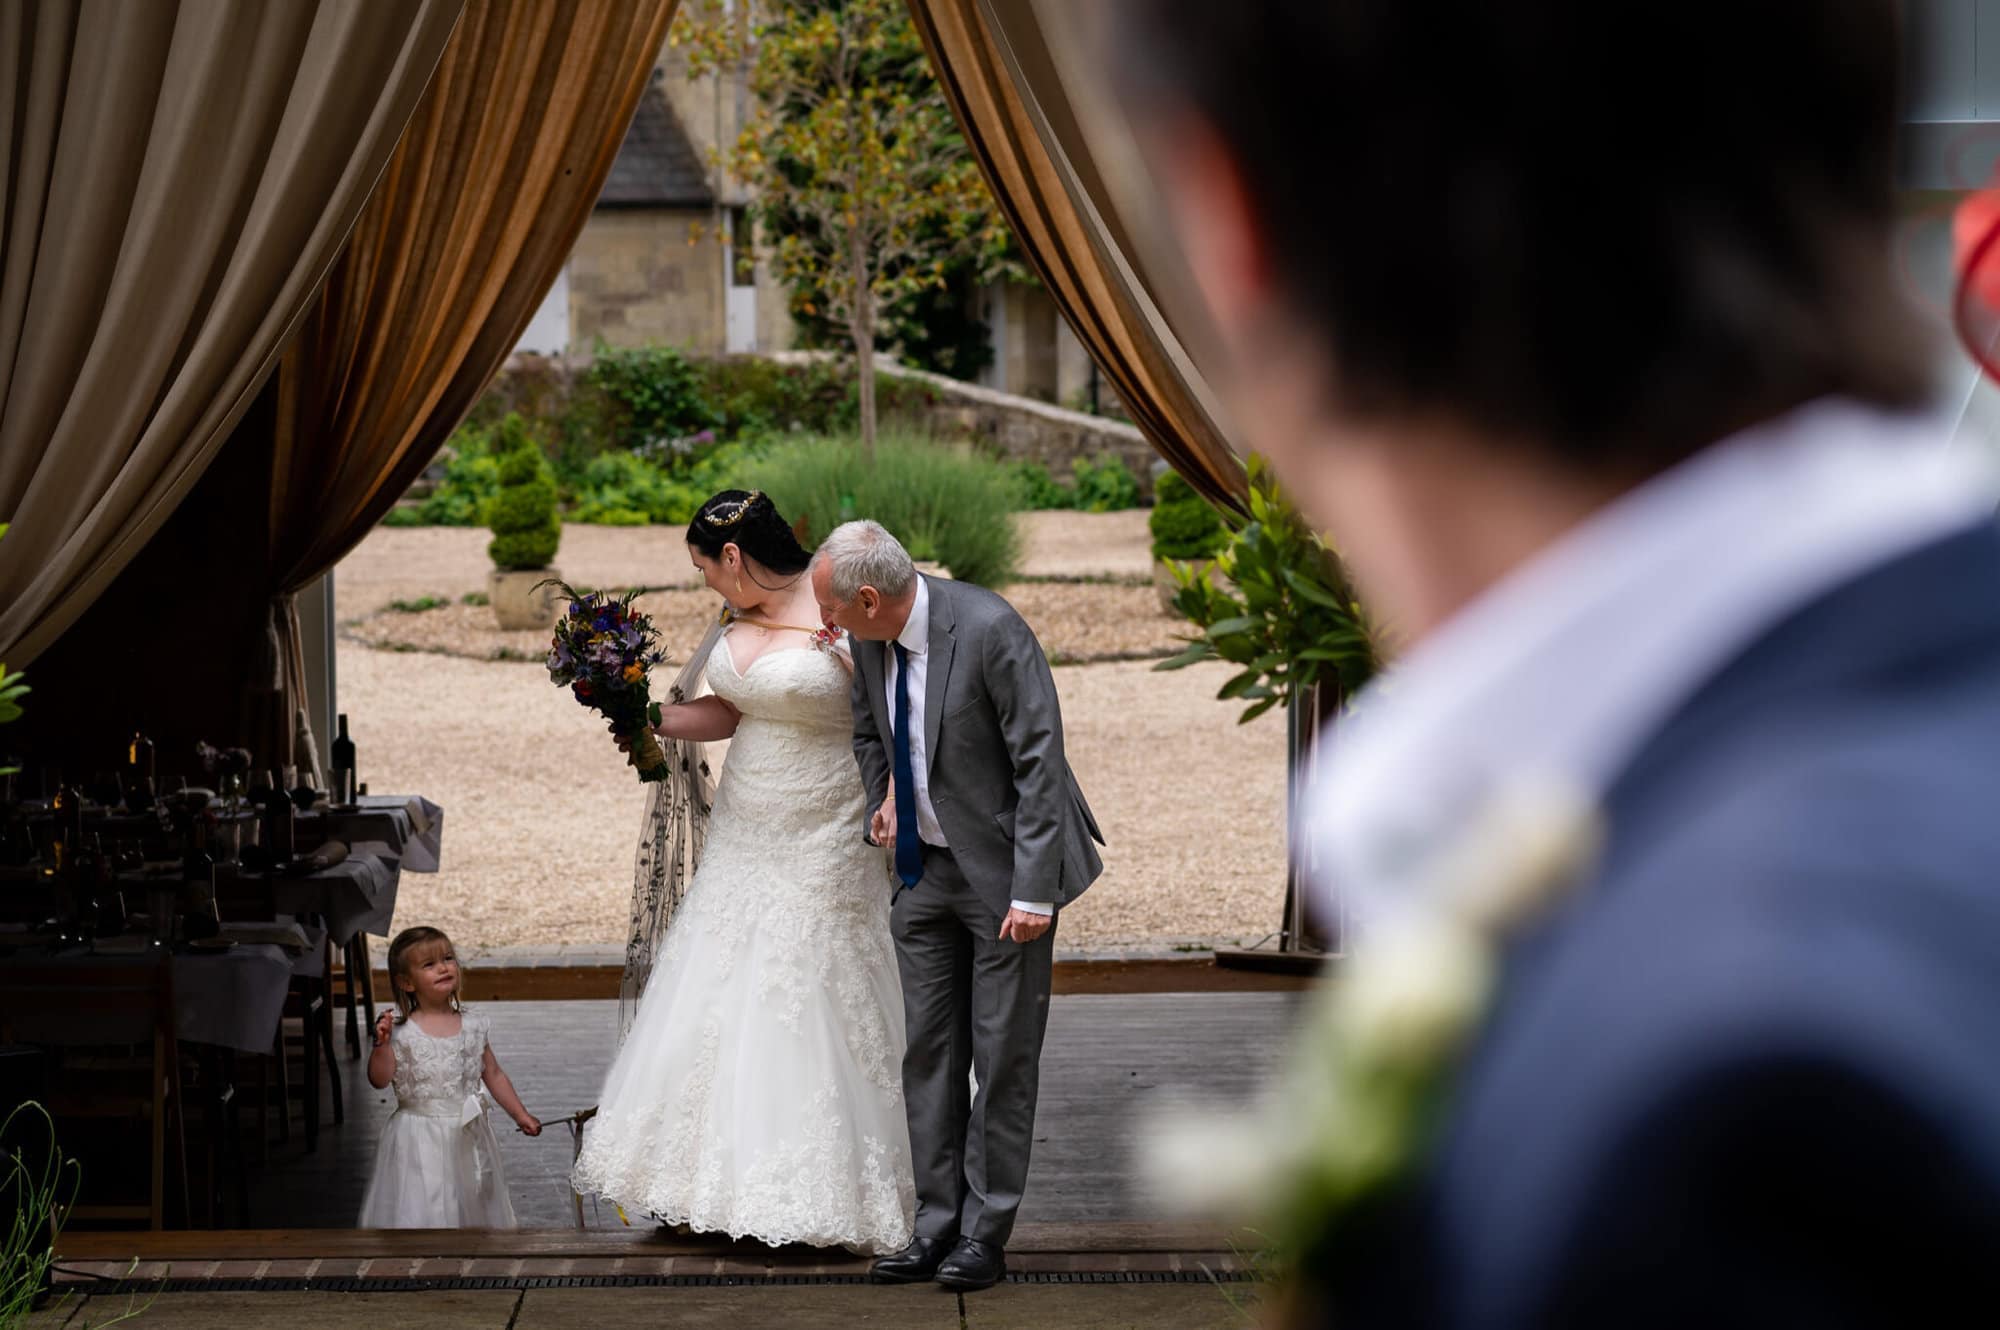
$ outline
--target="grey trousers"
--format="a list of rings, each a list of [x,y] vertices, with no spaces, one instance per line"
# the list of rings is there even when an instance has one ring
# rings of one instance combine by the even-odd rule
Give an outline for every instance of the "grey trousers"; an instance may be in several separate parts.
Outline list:
[[[1031,1153],[1042,1043],[1048,1015],[1055,927],[1027,945],[998,938],[1004,915],[976,893],[949,853],[926,845],[925,877],[896,901],[891,916],[902,982],[908,1043],[903,1063],[903,1083],[913,1155],[917,1204],[915,1231],[919,1237],[948,1241],[961,1236],[1004,1247],[1025,1189]],[[968,1070],[977,1076],[977,1094],[968,1087]]]

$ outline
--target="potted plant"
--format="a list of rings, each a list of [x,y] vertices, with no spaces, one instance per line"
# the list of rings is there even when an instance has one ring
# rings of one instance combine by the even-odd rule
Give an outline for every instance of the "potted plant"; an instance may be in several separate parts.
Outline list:
[[[1208,576],[1191,564],[1173,564],[1178,587],[1174,607],[1197,628],[1185,651],[1156,668],[1175,669],[1210,660],[1229,661],[1238,671],[1219,689],[1218,698],[1247,703],[1240,719],[1246,723],[1279,706],[1286,712],[1293,807],[1307,754],[1350,696],[1372,678],[1382,660],[1376,638],[1336,553],[1284,497],[1260,457],[1250,458],[1249,515],[1228,538]],[[1311,919],[1295,870],[1288,878],[1281,937],[1284,952],[1324,954],[1338,944],[1340,919]]]
[[[495,567],[489,577],[488,596],[502,630],[547,629],[555,620],[555,594],[548,582],[560,576],[551,563],[561,540],[557,489],[545,456],[520,416],[511,413],[500,422],[495,441],[500,489],[488,507],[488,525],[495,536],[487,549]]]
[[[1174,569],[1176,564],[1191,566],[1191,574],[1217,586],[1216,556],[1228,542],[1229,531],[1223,516],[1177,473],[1167,468],[1155,479],[1155,504],[1148,519],[1154,563],[1154,584],[1163,613],[1174,613],[1182,584]]]

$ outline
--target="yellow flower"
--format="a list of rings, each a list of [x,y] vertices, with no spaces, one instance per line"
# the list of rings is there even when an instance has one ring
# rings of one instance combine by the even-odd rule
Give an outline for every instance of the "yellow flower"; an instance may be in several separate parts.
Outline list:
[[[623,677],[626,683],[635,683],[640,681],[644,674],[644,669],[639,663],[635,662],[626,666],[623,672]]]

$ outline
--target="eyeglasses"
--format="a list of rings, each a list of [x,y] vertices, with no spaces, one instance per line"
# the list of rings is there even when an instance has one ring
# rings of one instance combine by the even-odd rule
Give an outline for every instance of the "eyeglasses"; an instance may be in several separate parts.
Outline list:
[[[760,491],[753,491],[743,499],[718,504],[705,519],[711,527],[720,528],[732,527],[740,523],[755,504],[763,497]]]

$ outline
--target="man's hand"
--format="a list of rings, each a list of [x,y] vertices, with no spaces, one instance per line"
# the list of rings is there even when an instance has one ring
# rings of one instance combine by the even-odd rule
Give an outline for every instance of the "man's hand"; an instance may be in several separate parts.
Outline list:
[[[897,821],[893,789],[883,803],[871,816],[870,829],[871,837],[878,846],[893,847],[896,841]]]
[[[1026,944],[1034,941],[1047,932],[1053,923],[1054,916],[1039,914],[1011,907],[1003,921],[999,936],[1003,940],[1011,940],[1019,944]]]

